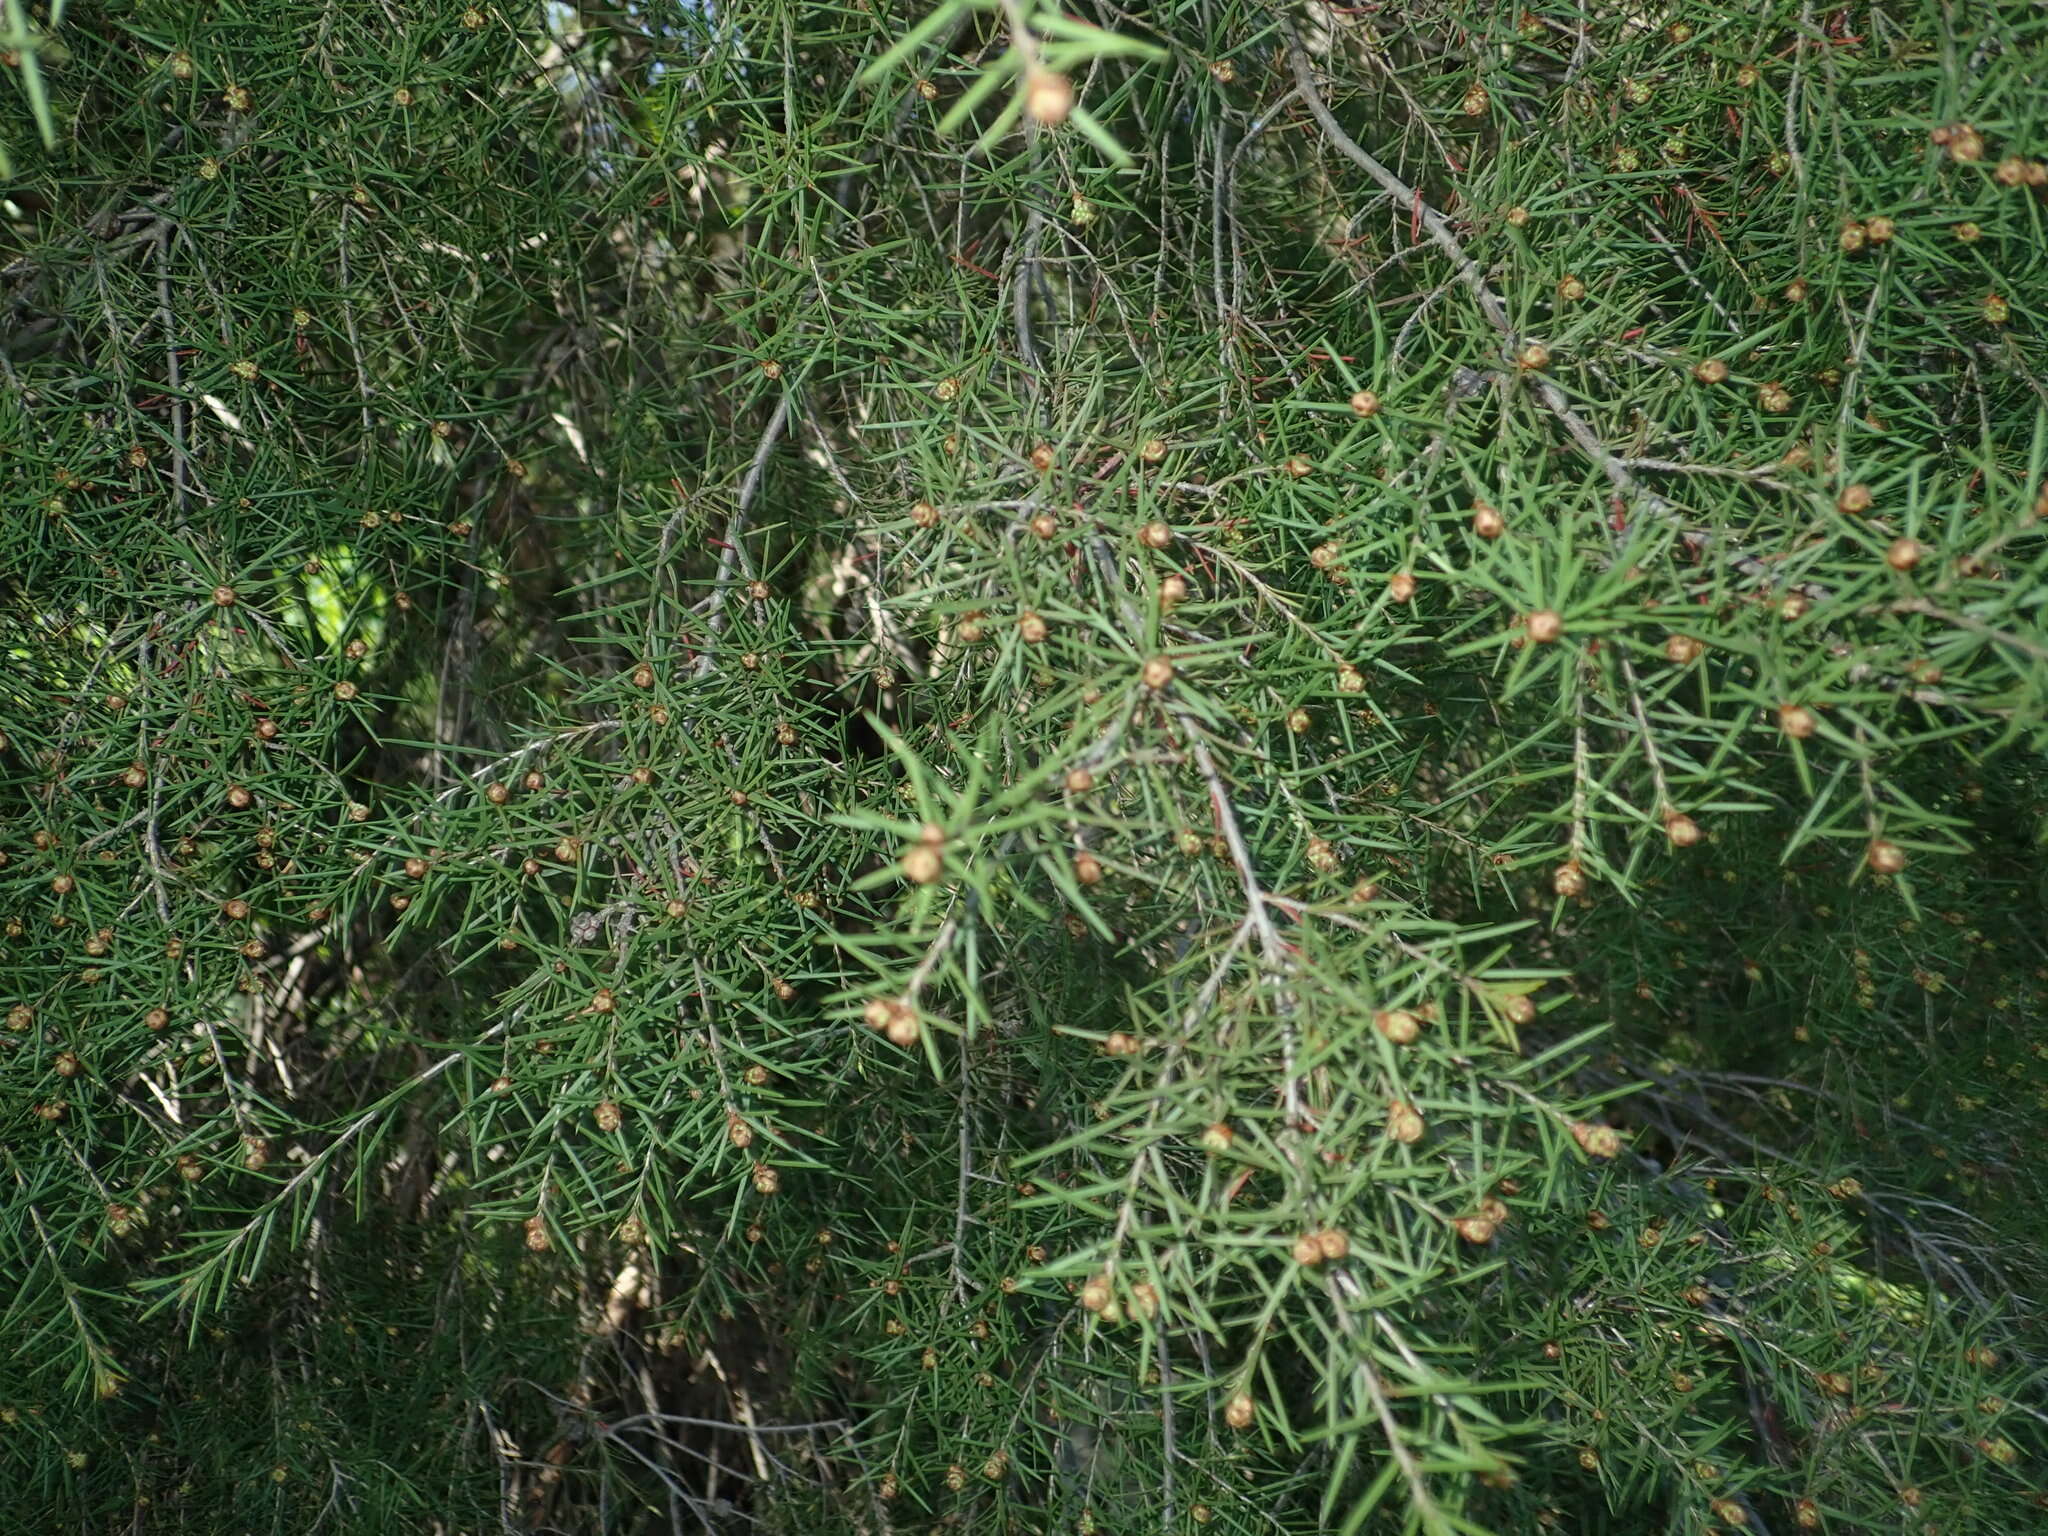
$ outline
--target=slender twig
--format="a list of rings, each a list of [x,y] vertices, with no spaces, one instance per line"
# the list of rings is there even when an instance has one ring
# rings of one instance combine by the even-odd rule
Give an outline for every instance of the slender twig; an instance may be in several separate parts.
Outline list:
[[[1795,495],[1799,489],[1776,478],[1776,466],[1745,467],[1697,463],[1644,457],[1617,457],[1617,463],[1630,472],[1678,473],[1731,478],[1763,485],[1767,488]]]
[[[1986,623],[1969,615],[1941,607],[1924,598],[1911,598],[1888,604],[1888,612],[1924,616],[1983,637],[1995,644],[2015,649],[2036,660],[2048,660],[2048,645]]]
[[[445,804],[466,790],[487,782],[518,766],[535,755],[565,743],[622,725],[620,720],[608,718],[592,722],[534,740],[477,768],[457,784],[439,794],[407,824],[413,825],[428,812]]]
[[[468,1046],[454,1048],[432,1065],[416,1073],[357,1116],[328,1145],[310,1157],[304,1167],[273,1194],[259,1204],[240,1228],[209,1256],[198,1272],[184,1278],[177,1291],[189,1297],[197,1293],[200,1274],[217,1271],[257,1234],[273,1213],[290,1202],[302,1188],[323,1174],[349,1144],[407,1096],[437,1079],[452,1067],[469,1059],[467,1048],[483,1044],[510,1029],[525,1014],[523,1008],[479,1034]]]
[[[160,229],[158,239],[158,278],[160,323],[165,347],[167,392],[171,412],[173,508],[181,528],[185,519],[189,470],[187,451],[185,405],[172,302],[173,291],[169,271],[170,227],[166,222]]]
[[[1803,63],[1812,30],[1812,13],[1811,0],[1804,0],[1793,47],[1794,63],[1784,102],[1784,139],[1794,184],[1804,191],[1805,175],[1804,157],[1797,129],[1801,88],[1803,81]]]
[[[1615,653],[1626,682],[1631,709],[1645,753],[1654,788],[1656,808],[1661,816],[1677,810],[1670,799],[1661,757],[1658,751],[1633,666],[1618,648]]]
[[[1423,199],[1421,194],[1360,146],[1337,121],[1315,86],[1311,63],[1292,25],[1288,27],[1289,53],[1302,98],[1332,144],[1413,213],[1426,234],[1450,260],[1457,278],[1470,292],[1482,313],[1503,339],[1504,355],[1511,355],[1522,339],[1502,300],[1466,251],[1446,218]],[[1620,459],[1601,440],[1555,384],[1538,374],[1531,375],[1533,392],[1590,461],[1622,493],[1662,519],[1678,524],[1678,515],[1668,502],[1639,483]],[[1767,583],[1773,579],[1767,564],[1739,551],[1723,551],[1723,557],[1744,574]],[[1710,551],[1715,541],[1710,534],[1680,527],[1680,539],[1695,552]]]
[[[708,628],[713,638],[722,633],[727,619],[725,596],[744,560],[742,544],[750,509],[762,482],[769,457],[787,425],[791,407],[790,395],[785,394],[777,403],[741,482],[736,507],[725,528],[723,548],[713,594],[716,600]],[[715,653],[708,644],[695,667],[697,677],[707,676],[715,667]]]
[[[959,1124],[957,1142],[958,1161],[954,1235],[950,1260],[953,1299],[964,1308],[970,1301],[969,1280],[965,1264],[967,1230],[971,1217],[970,1194],[974,1166],[973,1149],[973,1122],[969,1097],[969,1053],[959,1052]]]
[[[369,402],[372,390],[357,325],[350,271],[349,223],[353,211],[345,204],[340,211],[338,251],[345,329],[349,340],[361,401],[361,419],[366,434],[373,430],[373,418]]]
[[[1031,309],[1039,261],[1039,247],[1044,221],[1044,210],[1034,205],[1027,216],[1025,232],[1020,243],[1016,273],[1013,282],[1013,321],[1020,356],[1035,386],[1041,380],[1043,371],[1036,343]]]
[[[1234,573],[1257,593],[1260,599],[1286,622],[1310,638],[1334,660],[1341,663],[1349,659],[1343,651],[1306,621],[1277,591],[1264,581],[1247,565],[1216,546],[1189,539],[1189,548],[1214,560]]]
[[[1589,759],[1583,703],[1583,673],[1578,678],[1581,687],[1575,691],[1573,715],[1574,727],[1573,784],[1568,858],[1573,865],[1580,864],[1584,850],[1587,823],[1588,789],[1590,780]]]
[[[1362,1292],[1350,1274],[1340,1271],[1332,1274],[1330,1283],[1345,1295],[1331,1310],[1354,1350],[1353,1379],[1363,1392],[1380,1427],[1389,1452],[1408,1488],[1416,1517],[1426,1531],[1441,1532],[1449,1529],[1434,1499],[1420,1464],[1407,1444],[1369,1350],[1356,1338],[1357,1321],[1347,1301],[1362,1299]]]
[[[80,1291],[64,1268],[57,1249],[38,1207],[31,1203],[26,1207],[51,1270],[52,1275],[71,1317],[81,1346],[94,1374],[96,1386],[106,1386],[119,1382],[115,1360],[95,1332],[84,1310]],[[18,1183],[26,1188],[28,1182],[11,1153],[7,1159]]]

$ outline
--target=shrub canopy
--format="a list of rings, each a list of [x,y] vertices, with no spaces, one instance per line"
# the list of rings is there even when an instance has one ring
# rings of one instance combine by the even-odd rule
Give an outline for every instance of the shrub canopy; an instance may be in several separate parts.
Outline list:
[[[0,655],[0,1475],[24,1529],[165,1531],[2023,1531],[2042,1521],[2043,743],[2048,734],[2048,315],[2048,11],[2024,5],[1687,8],[765,1],[471,6],[7,2],[0,104]]]

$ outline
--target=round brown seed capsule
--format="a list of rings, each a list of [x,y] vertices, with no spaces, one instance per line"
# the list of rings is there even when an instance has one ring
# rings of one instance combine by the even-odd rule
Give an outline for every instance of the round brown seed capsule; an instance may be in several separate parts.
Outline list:
[[[1368,419],[1378,414],[1381,408],[1381,401],[1379,396],[1371,390],[1359,390],[1351,396],[1349,402],[1352,412],[1362,419]]]
[[[1064,122],[1073,109],[1075,98],[1073,85],[1066,75],[1036,67],[1027,78],[1025,89],[1026,111],[1037,124],[1050,127]]]
[[[1489,540],[1498,539],[1506,530],[1506,523],[1500,512],[1489,503],[1482,500],[1474,503],[1471,524],[1472,530],[1478,537]]]
[[[1398,1046],[1412,1043],[1419,1035],[1419,1023],[1413,1014],[1405,1010],[1386,1010],[1374,1014],[1374,1025],[1382,1036]]]
[[[1588,1155],[1597,1158],[1611,1158],[1617,1155],[1620,1149],[1620,1134],[1611,1127],[1583,1122],[1573,1122],[1569,1129],[1575,1140]]]
[[[1909,571],[1919,564],[1925,553],[1924,547],[1909,537],[1899,537],[1888,546],[1885,557],[1888,565],[1895,570],[1902,572]]]
[[[1903,870],[1907,862],[1906,853],[1896,844],[1883,839],[1873,839],[1866,849],[1866,860],[1870,868],[1882,875],[1896,875]]]
[[[1155,550],[1165,550],[1172,544],[1174,537],[1173,529],[1163,521],[1154,520],[1145,524],[1141,529],[1139,535],[1140,542],[1148,548]]]
[[[1386,1134],[1392,1139],[1404,1145],[1414,1145],[1422,1139],[1426,1131],[1425,1123],[1422,1117],[1412,1106],[1400,1101],[1396,1101],[1389,1106],[1386,1122]]]
[[[1707,358],[1696,364],[1692,370],[1694,378],[1702,383],[1712,385],[1724,382],[1729,377],[1729,370],[1726,363],[1718,358]]]
[[[1844,487],[1838,495],[1837,502],[1838,510],[1845,514],[1856,514],[1867,510],[1873,503],[1873,494],[1867,484],[1855,483]]]
[[[1813,713],[1805,707],[1797,704],[1787,704],[1779,707],[1778,714],[1779,727],[1783,733],[1796,739],[1807,739],[1816,733],[1818,722]]]
[[[1525,626],[1530,639],[1538,644],[1549,644],[1560,638],[1563,632],[1563,622],[1560,615],[1550,610],[1539,610],[1528,614]]]

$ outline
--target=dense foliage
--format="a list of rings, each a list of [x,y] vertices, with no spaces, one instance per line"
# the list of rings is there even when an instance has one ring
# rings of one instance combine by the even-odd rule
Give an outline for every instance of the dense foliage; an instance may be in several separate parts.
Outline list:
[[[2043,1514],[2044,778],[2048,722],[2047,11],[2034,4],[1673,7],[859,0],[585,5],[6,0],[0,279],[0,1471],[12,1530],[231,1531],[2027,1531]]]

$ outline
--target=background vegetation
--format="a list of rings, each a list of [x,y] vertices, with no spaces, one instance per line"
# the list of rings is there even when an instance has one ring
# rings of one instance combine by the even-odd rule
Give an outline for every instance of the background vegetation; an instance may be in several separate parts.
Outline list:
[[[821,3],[6,2],[0,217],[0,1485],[21,1531],[2023,1531],[2043,1526],[2044,787],[2048,13],[2035,4],[1685,6]]]

